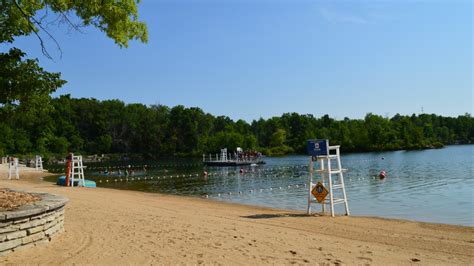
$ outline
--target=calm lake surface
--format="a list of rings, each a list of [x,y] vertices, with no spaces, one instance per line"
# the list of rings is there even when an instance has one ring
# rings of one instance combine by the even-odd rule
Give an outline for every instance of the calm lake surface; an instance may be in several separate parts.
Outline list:
[[[362,216],[374,216],[440,223],[474,226],[474,181],[473,177],[474,145],[458,145],[436,150],[382,152],[342,154],[342,167],[350,170],[344,174],[351,215]],[[86,173],[86,178],[96,180],[98,186],[113,188],[196,196],[225,201],[284,209],[305,210],[307,206],[307,200],[308,156],[288,156],[275,158],[265,158],[266,164],[254,167],[244,167],[245,173],[240,175],[238,167],[204,167],[199,160],[188,160],[147,162],[147,174],[143,170],[143,162],[130,162],[134,174],[126,178],[123,164],[109,165],[109,175],[105,176],[99,173],[99,169],[103,170],[104,164],[90,164]],[[381,180],[375,176],[383,169],[387,171],[387,178]],[[336,213],[342,213],[342,205],[336,205]],[[202,174],[205,169],[211,174],[206,177]],[[313,210],[320,211],[320,206],[314,205]],[[118,169],[122,172],[119,176]]]

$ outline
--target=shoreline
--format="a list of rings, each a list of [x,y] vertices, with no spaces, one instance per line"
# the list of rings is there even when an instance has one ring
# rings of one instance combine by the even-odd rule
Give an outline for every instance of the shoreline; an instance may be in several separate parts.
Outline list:
[[[39,178],[49,173],[24,174],[19,180],[6,180],[0,170],[0,187],[46,192],[66,196],[71,200],[66,207],[65,232],[49,243],[30,249],[21,250],[0,258],[0,264],[6,263],[21,264],[29,263],[48,264],[70,263],[91,264],[110,264],[118,262],[125,264],[163,263],[168,264],[216,264],[294,264],[318,263],[337,264],[406,264],[410,263],[433,264],[470,264],[474,259],[474,227],[420,222],[376,217],[339,216],[335,218],[324,216],[307,216],[300,211],[282,210],[200,198],[134,191],[99,188],[89,189],[60,187]]]
[[[221,200],[212,197],[206,198],[202,196],[183,194],[169,194],[160,192],[144,191],[129,189],[124,189],[108,187],[97,187],[102,189],[124,191],[129,191],[148,194],[156,194],[162,196],[168,196],[191,199],[195,199],[209,201],[237,206],[254,208],[261,209],[267,209],[272,211],[291,212],[299,213],[303,215],[307,211],[296,209],[289,209],[275,208],[261,205],[257,205],[247,204],[231,201]],[[360,215],[352,215],[351,213],[350,217],[357,217],[373,219],[391,220],[395,221],[406,222],[423,223],[436,225],[459,226],[457,227],[473,228],[474,230],[474,226],[467,225],[463,224],[455,224],[439,222],[426,221],[409,219],[410,218],[386,217],[382,216]],[[322,215],[322,213],[316,213],[315,212],[316,216],[331,216],[327,211],[326,214]],[[55,183],[51,181],[41,181],[54,185]],[[338,213],[335,215],[339,217],[345,216]],[[316,207],[312,206],[313,210]],[[52,176],[50,173],[48,176]]]
[[[109,190],[126,191],[148,194],[156,194],[160,196],[166,196],[175,197],[192,200],[200,200],[237,206],[244,207],[266,210],[272,211],[285,212],[297,213],[303,216],[305,215],[306,211],[302,210],[292,209],[287,209],[275,208],[266,206],[258,205],[247,204],[236,202],[223,200],[219,200],[216,198],[206,198],[202,196],[190,195],[182,194],[182,195],[148,191],[144,191],[128,189],[124,189],[108,187],[97,187],[97,188]],[[373,216],[367,215],[352,215],[351,213],[350,217],[357,217],[371,219],[377,219],[391,221],[422,223],[434,225],[442,225],[459,227],[470,228],[474,230],[474,226],[472,226],[461,224],[454,224],[438,222],[423,221],[415,220],[393,217]],[[326,212],[326,214],[316,213],[309,216],[325,216],[329,217],[331,215]],[[55,183],[51,181],[47,181],[41,180],[41,181],[46,183],[55,185]],[[336,217],[341,217],[346,216],[336,213]],[[46,176],[52,176],[51,173]]]
[[[249,204],[237,202],[236,201],[226,200],[224,198],[220,199],[214,195],[213,193],[214,197],[208,197],[196,195],[186,194],[169,194],[162,192],[133,189],[118,188],[114,187],[101,186],[101,188],[106,189],[110,189],[124,191],[134,191],[142,193],[147,193],[163,195],[172,195],[180,197],[184,197],[192,199],[202,199],[212,201],[225,203],[245,206],[259,208],[267,208],[272,210],[287,211],[304,213],[306,212],[305,208],[293,209],[289,208],[287,209],[254,204],[249,203]],[[372,214],[363,214],[361,215],[350,215],[355,217],[376,218],[391,220],[415,222],[434,224],[445,225],[461,226],[466,227],[474,227],[474,223],[473,225],[461,223],[448,223],[440,221],[422,220],[417,220],[410,217],[402,217],[402,218],[394,216],[379,216]],[[44,176],[47,177],[58,177],[62,175],[55,173],[50,173]],[[55,184],[55,181],[46,180],[47,183]],[[341,216],[341,214],[336,211],[336,216]],[[232,191],[235,196],[238,192]],[[325,214],[328,215],[328,213]]]

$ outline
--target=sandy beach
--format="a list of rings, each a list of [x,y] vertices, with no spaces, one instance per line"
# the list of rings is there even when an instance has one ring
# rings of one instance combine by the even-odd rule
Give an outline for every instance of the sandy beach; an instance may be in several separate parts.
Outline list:
[[[323,264],[372,265],[391,264],[450,265],[454,264],[465,265],[474,263],[474,227],[468,227],[356,216],[346,217],[306,216],[301,212],[263,208],[218,202],[206,199],[98,188],[94,189],[60,187],[40,179],[45,173],[33,171],[21,171],[21,180],[6,180],[5,168],[0,169],[0,188],[11,188],[65,195],[70,200],[66,208],[65,223],[65,232],[55,238],[49,243],[33,248],[16,251],[0,258],[0,264],[204,264],[237,264],[241,265],[256,264]]]

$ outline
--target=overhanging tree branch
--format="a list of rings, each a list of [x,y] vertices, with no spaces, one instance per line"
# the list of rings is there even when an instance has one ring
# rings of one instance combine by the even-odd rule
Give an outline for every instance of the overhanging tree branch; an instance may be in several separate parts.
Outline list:
[[[49,3],[59,12],[67,23],[75,30],[81,33],[85,33],[80,30],[79,25],[76,24],[71,21],[68,15],[61,10],[54,2]]]
[[[13,2],[15,6],[21,13],[28,22],[28,25],[32,31],[37,37],[39,39],[42,51],[43,54],[48,58],[52,60],[53,60],[52,56],[49,54],[47,50],[43,40],[35,28],[34,25],[36,25],[48,35],[50,39],[52,39],[55,44],[60,52],[60,57],[62,57],[62,50],[57,40],[42,26],[41,22],[37,20],[33,17],[28,15],[20,6],[15,0],[11,2]]]

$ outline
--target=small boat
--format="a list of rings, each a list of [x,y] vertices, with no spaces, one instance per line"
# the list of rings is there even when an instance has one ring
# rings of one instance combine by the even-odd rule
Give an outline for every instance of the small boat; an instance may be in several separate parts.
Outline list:
[[[96,182],[92,180],[89,180],[85,179],[84,181],[84,185],[80,184],[80,181],[82,184],[82,181],[78,179],[75,179],[74,182],[74,186],[95,187],[94,188],[96,187]],[[57,181],[56,183],[57,185],[66,186],[66,176],[60,176]]]

